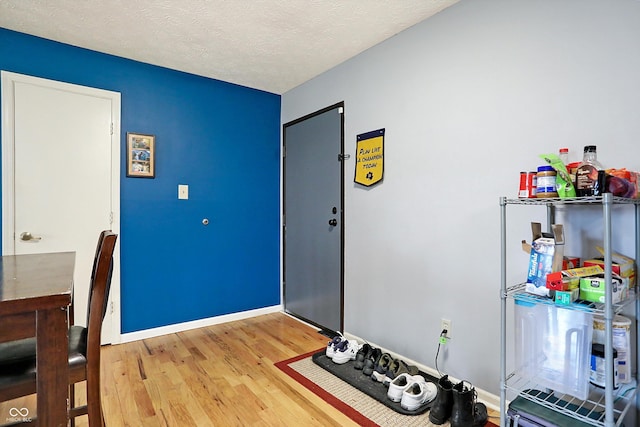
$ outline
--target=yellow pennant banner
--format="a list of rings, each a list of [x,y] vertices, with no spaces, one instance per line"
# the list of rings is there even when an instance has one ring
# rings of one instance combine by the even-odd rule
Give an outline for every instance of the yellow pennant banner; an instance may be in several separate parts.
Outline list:
[[[384,167],[384,137],[385,129],[368,132],[357,136],[355,175],[354,181],[359,184],[366,186],[371,186],[381,181],[383,177]]]

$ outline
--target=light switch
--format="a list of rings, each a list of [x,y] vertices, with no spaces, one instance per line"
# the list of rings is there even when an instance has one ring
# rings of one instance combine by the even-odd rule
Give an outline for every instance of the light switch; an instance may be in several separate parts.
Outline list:
[[[188,185],[184,185],[180,184],[178,186],[178,199],[188,199]]]

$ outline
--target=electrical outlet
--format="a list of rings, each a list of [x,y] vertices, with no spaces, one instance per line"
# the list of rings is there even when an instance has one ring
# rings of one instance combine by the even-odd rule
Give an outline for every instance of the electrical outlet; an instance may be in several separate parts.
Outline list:
[[[440,332],[443,332],[441,331],[445,330],[447,331],[445,336],[450,339],[451,337],[451,320],[443,318],[441,320],[441,325]]]

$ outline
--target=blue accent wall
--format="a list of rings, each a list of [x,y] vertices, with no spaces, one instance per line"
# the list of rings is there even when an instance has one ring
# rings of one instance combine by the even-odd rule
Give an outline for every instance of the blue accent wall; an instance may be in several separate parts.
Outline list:
[[[121,92],[121,308],[123,333],[276,305],[280,303],[279,267],[280,253],[279,207],[280,203],[280,96],[270,93],[58,43],[0,28],[0,69],[23,74],[114,91]],[[153,134],[156,138],[156,179],[127,178],[125,155],[126,132]],[[189,200],[177,200],[177,184],[189,184]],[[211,220],[208,226],[201,225],[203,217]]]

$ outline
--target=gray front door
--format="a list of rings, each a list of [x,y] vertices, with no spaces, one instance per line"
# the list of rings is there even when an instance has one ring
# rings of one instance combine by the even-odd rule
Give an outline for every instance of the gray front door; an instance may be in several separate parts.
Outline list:
[[[284,125],[284,272],[284,311],[329,331],[343,331],[343,211],[342,207],[344,174],[342,158],[343,148],[343,104],[338,104]]]

